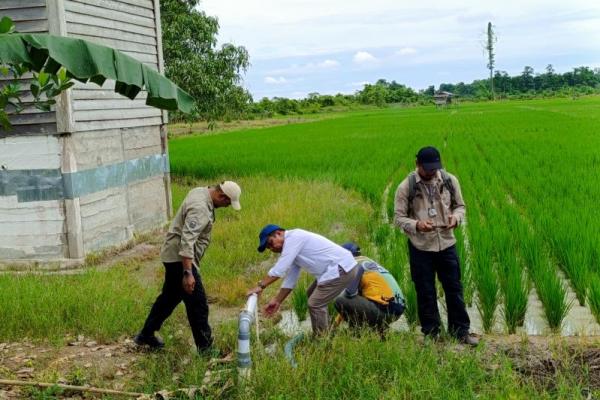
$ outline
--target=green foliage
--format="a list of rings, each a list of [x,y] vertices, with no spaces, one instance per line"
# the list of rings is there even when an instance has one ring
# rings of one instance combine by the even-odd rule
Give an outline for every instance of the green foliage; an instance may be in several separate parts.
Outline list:
[[[491,352],[484,348],[478,351],[457,351],[453,346],[435,345],[423,346],[413,333],[400,333],[389,335],[386,341],[382,341],[372,332],[363,332],[360,340],[342,332],[327,340],[301,342],[295,351],[298,368],[293,370],[283,357],[257,356],[252,378],[242,392],[234,394],[233,398],[306,399],[439,399],[488,398],[508,399],[535,398],[553,398],[555,391],[538,386],[529,379],[524,379],[515,373],[512,362],[503,351]],[[561,378],[570,376],[571,371],[566,369],[554,371],[553,376],[557,381],[555,389],[564,392],[563,398],[579,398],[583,383],[561,382]]]
[[[570,97],[577,94],[588,94],[597,93],[600,88],[600,68],[593,69],[586,66],[576,67],[571,71],[560,74],[555,73],[553,66],[549,63],[544,73],[538,73],[530,66],[525,66],[523,70],[519,75],[511,76],[505,71],[495,71],[492,79],[495,94],[501,98],[512,98],[516,99],[523,98],[548,97]],[[467,99],[489,99],[491,94],[490,79],[486,80],[475,80],[469,84],[461,82],[457,84],[445,83],[440,84],[439,90],[448,91]]]
[[[291,300],[293,308],[300,322],[306,319],[308,311],[308,297],[306,292],[310,284],[307,275],[303,274],[293,292]]]
[[[33,77],[29,89],[33,97],[32,105],[42,111],[48,112],[55,103],[54,97],[71,87],[74,83],[71,78],[67,76],[67,72],[65,68],[60,68],[57,73],[53,74],[41,71],[39,73],[33,72]],[[17,114],[22,112],[27,105],[23,103],[21,98],[23,94],[20,83],[8,83],[1,88],[0,93],[0,121],[5,130],[10,130],[11,126],[8,118],[10,114]],[[27,64],[10,64],[0,68],[0,74],[4,77],[16,80],[20,79],[27,73],[32,71]]]
[[[160,4],[161,8],[161,20],[163,39],[163,48],[166,76],[193,96],[196,101],[195,111],[185,118],[193,120],[199,119],[206,120],[237,118],[244,112],[251,100],[250,94],[239,86],[241,75],[249,66],[249,55],[245,48],[226,43],[217,49],[218,20],[197,9],[198,0],[162,0]],[[175,114],[175,118],[183,118],[181,114]]]
[[[152,290],[148,290],[136,277],[133,266],[119,265],[106,272],[90,270],[81,275],[61,276],[48,276],[29,274],[16,276],[4,275],[0,276],[0,300],[4,306],[0,310],[0,318],[4,322],[0,327],[0,337],[6,340],[17,340],[23,337],[40,337],[59,340],[67,334],[76,335],[80,334],[92,335],[98,340],[113,340],[125,332],[134,332],[143,322],[143,318],[152,299],[158,289],[158,285],[153,285]]]
[[[10,17],[4,16],[0,21],[0,35],[3,34],[7,34],[11,33],[15,31],[15,25]]]

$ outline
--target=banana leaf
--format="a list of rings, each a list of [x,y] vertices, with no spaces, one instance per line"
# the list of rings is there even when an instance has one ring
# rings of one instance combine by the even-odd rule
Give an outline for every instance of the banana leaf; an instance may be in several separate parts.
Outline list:
[[[156,108],[168,110],[179,110],[186,113],[191,112],[195,100],[187,93],[171,81],[150,67],[118,50],[81,39],[58,36],[47,34],[26,34],[12,33],[0,35],[0,64],[25,64],[32,70],[38,72],[43,71],[54,74],[63,66],[66,70],[68,75],[81,82],[91,82],[101,85],[108,79],[116,81],[114,91],[133,100],[143,88],[148,92],[146,104]]]

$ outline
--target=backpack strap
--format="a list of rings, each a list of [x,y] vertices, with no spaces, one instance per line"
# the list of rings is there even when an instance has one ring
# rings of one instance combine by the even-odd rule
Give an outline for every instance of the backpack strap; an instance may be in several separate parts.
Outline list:
[[[456,205],[456,192],[455,187],[452,180],[450,176],[444,169],[440,169],[441,176],[443,181],[443,188],[445,187],[449,191],[451,198],[451,208],[454,208]],[[408,175],[409,182],[408,205],[408,210],[407,215],[410,216],[412,211],[414,198],[416,197],[417,186],[416,181],[416,172],[414,171]]]
[[[444,169],[440,169],[440,172],[442,177],[443,183],[443,187],[445,187],[449,192],[451,196],[451,208],[455,207],[457,203],[455,198],[456,194],[454,185],[450,176]]]
[[[410,216],[412,211],[413,205],[413,201],[416,195],[417,186],[416,183],[416,173],[417,172],[413,171],[408,175],[409,183],[408,204],[407,216]]]

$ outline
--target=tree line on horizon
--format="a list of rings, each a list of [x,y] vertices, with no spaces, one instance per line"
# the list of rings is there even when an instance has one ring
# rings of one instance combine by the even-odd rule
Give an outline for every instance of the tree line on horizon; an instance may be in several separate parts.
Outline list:
[[[339,93],[334,95],[313,93],[302,99],[292,99],[283,97],[265,98],[255,102],[251,98],[239,112],[240,117],[249,118],[272,117],[276,115],[298,115],[315,113],[329,109],[334,110],[363,105],[382,107],[392,104],[415,105],[434,104],[434,94],[441,91],[449,92],[463,100],[474,101],[486,101],[496,99],[525,99],[545,97],[568,97],[592,94],[600,94],[600,68],[592,69],[586,66],[576,67],[571,71],[563,73],[556,73],[552,65],[548,65],[543,73],[537,75],[532,67],[526,66],[520,75],[511,76],[505,71],[496,71],[493,77],[493,83],[495,90],[495,97],[492,96],[489,79],[474,80],[470,83],[441,83],[436,90],[434,84],[423,90],[417,91],[394,80],[390,82],[382,78],[372,84],[367,84],[353,94],[343,94]]]

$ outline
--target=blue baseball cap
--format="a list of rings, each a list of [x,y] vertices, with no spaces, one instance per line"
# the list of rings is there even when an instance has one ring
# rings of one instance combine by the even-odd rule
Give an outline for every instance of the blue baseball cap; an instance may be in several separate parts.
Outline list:
[[[285,229],[277,225],[273,224],[268,224],[260,231],[259,236],[259,247],[257,248],[258,252],[263,252],[266,248],[268,237],[274,232],[278,230],[285,230]]]
[[[361,250],[359,246],[356,243],[352,242],[347,242],[343,244],[340,246],[351,252],[353,256],[360,256],[361,254]]]

